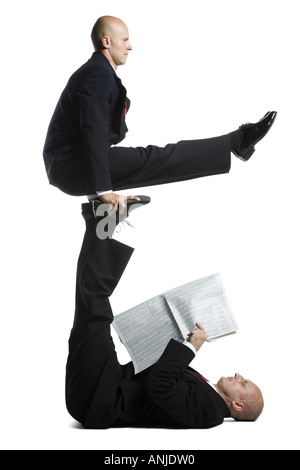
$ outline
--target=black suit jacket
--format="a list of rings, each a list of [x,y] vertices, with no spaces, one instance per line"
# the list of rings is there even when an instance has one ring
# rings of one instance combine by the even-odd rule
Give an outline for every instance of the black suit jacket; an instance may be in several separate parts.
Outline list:
[[[174,420],[180,426],[192,428],[207,428],[219,425],[223,422],[225,417],[229,417],[230,413],[226,403],[216,391],[201,377],[192,369],[188,365],[194,357],[193,352],[184,345],[174,340],[171,340],[159,361],[152,369],[147,378],[147,387],[149,395],[155,404]]]
[[[115,402],[114,406],[106,408],[105,423],[102,414],[100,419],[99,411],[103,398],[103,382],[95,392],[83,425],[88,428],[95,428],[127,426],[182,428],[209,428],[222,424],[225,418],[231,415],[225,402],[217,392],[189,366],[194,356],[193,352],[184,345],[172,339],[157,363],[151,368],[134,376],[132,362],[123,367],[123,374],[120,383],[118,398]]]
[[[116,144],[123,140],[127,131],[125,120],[126,112],[129,108],[130,102],[126,95],[126,90],[109,62],[103,54],[95,52],[90,59],[71,76],[57,104],[49,126],[43,152],[44,160],[49,182],[63,191],[72,195],[80,195],[93,194],[97,191],[111,190],[113,187],[110,175],[109,162],[109,149],[112,144]]]

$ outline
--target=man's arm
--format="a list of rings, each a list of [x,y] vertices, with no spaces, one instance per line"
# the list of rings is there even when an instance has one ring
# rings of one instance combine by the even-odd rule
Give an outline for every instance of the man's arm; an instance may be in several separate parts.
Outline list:
[[[77,91],[77,98],[79,103],[80,117],[80,129],[83,146],[84,164],[88,186],[88,194],[94,194],[98,191],[104,192],[112,190],[112,184],[109,165],[109,157],[110,143],[109,138],[111,107],[111,102],[116,93],[115,86],[115,82],[113,76],[105,70],[95,68],[89,70]]]
[[[179,425],[187,427],[208,427],[220,424],[218,407],[215,398],[205,386],[193,381],[189,380],[183,375],[190,363],[195,357],[194,353],[187,347],[183,344],[171,339],[162,356],[152,368],[147,378],[147,389],[150,396],[156,404],[171,416],[176,419]],[[197,323],[197,327],[189,333],[188,340],[195,348],[198,352],[206,339],[206,334],[204,329],[201,325]]]
[[[110,75],[95,73],[85,80],[78,94],[80,105],[80,125],[85,161],[84,160],[89,191],[90,194],[98,194],[102,201],[112,206],[110,212],[112,213],[120,207],[120,212],[124,211],[126,199],[139,199],[132,196],[125,197],[117,194],[112,191],[113,184],[111,178],[109,164],[109,156],[110,144],[109,140],[110,98],[113,92]]]
[[[88,187],[88,192],[92,194],[99,190],[104,191],[109,190],[112,186],[108,159],[110,146],[109,137],[109,104],[104,100],[100,100],[86,94],[79,93],[80,107],[80,128],[83,145],[84,165]]]

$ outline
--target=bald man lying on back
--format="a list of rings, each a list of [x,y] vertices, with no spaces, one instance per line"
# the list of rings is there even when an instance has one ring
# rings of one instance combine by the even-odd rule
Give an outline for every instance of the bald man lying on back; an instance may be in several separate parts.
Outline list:
[[[91,204],[87,202],[81,207],[86,224],[86,230],[78,263],[76,282],[76,304],[74,320],[69,342],[69,353],[66,371],[66,400],[67,408],[71,416],[86,428],[133,427],[208,428],[222,424],[225,418],[231,417],[238,421],[254,421],[260,416],[264,405],[262,393],[258,386],[238,373],[230,377],[222,377],[215,385],[189,366],[191,362],[200,351],[207,338],[206,331],[199,322],[189,334],[187,341],[182,342],[172,339],[168,342],[162,355],[153,366],[135,375],[133,363],[121,364],[111,334],[111,327],[114,317],[110,301],[110,297],[116,288],[135,249],[108,237],[103,240],[97,237],[96,226],[98,221],[92,210]]]

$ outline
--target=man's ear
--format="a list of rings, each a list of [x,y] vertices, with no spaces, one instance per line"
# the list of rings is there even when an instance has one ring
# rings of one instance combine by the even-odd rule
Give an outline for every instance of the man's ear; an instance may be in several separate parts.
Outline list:
[[[102,39],[102,42],[103,48],[108,49],[110,46],[110,38],[108,36],[104,36]]]
[[[244,410],[244,403],[240,401],[232,401],[231,404],[234,410],[238,412],[240,412]]]

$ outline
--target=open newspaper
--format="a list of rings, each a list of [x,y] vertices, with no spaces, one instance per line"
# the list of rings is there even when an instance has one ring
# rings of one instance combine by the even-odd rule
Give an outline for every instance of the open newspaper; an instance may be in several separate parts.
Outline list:
[[[182,342],[187,339],[187,335],[195,326],[198,321],[205,329],[209,341],[228,335],[236,333],[238,328],[229,305],[220,274],[215,274],[167,291],[147,301],[116,316],[114,320],[113,325],[121,341],[126,348],[132,360],[136,374],[151,366],[159,359],[171,338]]]

